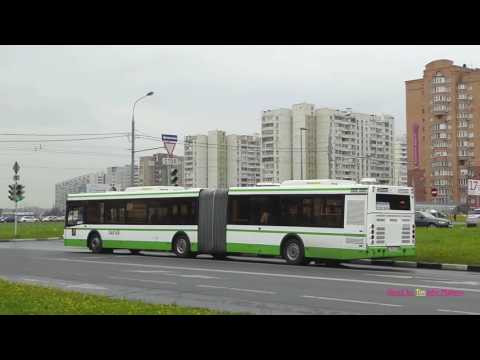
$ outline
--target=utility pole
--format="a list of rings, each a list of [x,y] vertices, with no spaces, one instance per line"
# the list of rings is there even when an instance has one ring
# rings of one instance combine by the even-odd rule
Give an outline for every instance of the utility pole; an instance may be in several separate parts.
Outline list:
[[[145,95],[141,97],[134,102],[132,113],[132,122],[131,141],[132,145],[131,152],[131,181],[130,181],[132,188],[134,185],[134,163],[135,143],[135,120],[134,116],[135,108],[136,104],[145,97],[151,96],[155,93],[152,90]]]

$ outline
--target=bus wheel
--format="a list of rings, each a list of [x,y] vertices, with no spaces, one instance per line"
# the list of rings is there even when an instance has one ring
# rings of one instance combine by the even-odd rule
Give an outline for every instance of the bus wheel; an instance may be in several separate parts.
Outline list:
[[[186,258],[191,256],[191,250],[190,243],[188,239],[185,235],[181,235],[177,237],[176,237],[173,244],[173,251],[177,256],[181,257]]]
[[[290,239],[285,242],[283,252],[283,256],[285,260],[286,260],[288,264],[297,265],[303,264],[306,262],[304,252],[304,248],[302,242],[297,239]]]
[[[95,233],[90,236],[89,245],[89,249],[94,253],[100,253],[104,252],[102,240],[99,234]]]
[[[140,254],[140,250],[136,249],[129,249],[130,253],[133,255],[138,255]]]

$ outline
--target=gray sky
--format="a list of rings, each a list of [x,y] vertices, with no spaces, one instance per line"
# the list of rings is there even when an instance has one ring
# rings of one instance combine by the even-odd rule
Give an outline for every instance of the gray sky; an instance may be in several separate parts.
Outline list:
[[[0,133],[61,133],[130,132],[131,108],[134,101],[148,91],[154,91],[155,95],[142,101],[137,107],[135,114],[137,129],[154,137],[164,133],[178,134],[180,139],[187,134],[205,133],[211,129],[222,129],[230,133],[251,133],[260,131],[260,115],[262,110],[289,106],[306,101],[319,107],[350,108],[359,112],[391,113],[395,118],[398,133],[405,130],[405,94],[404,81],[421,77],[425,63],[445,57],[457,63],[480,67],[480,46],[339,46],[0,46]],[[21,183],[26,184],[26,198],[20,205],[50,207],[54,202],[54,183],[110,166],[130,163],[128,138],[97,141],[50,143],[40,141],[33,143],[5,143],[1,140],[38,139],[38,137],[0,136],[0,207],[13,207],[7,196],[14,160],[20,163]],[[158,142],[138,140],[136,149],[160,146]],[[34,147],[41,144],[42,150],[34,152]]]

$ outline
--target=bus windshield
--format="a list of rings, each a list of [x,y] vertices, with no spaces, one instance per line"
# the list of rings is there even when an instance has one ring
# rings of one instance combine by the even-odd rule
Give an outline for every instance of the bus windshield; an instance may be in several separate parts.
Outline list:
[[[406,211],[410,210],[410,195],[404,195],[382,194],[376,194],[376,210],[406,210]]]

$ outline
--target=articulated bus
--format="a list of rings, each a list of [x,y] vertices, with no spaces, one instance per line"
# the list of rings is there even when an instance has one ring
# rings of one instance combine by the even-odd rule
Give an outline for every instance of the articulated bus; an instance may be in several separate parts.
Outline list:
[[[124,191],[72,194],[68,195],[64,242],[65,246],[87,247],[94,253],[111,253],[115,249],[128,249],[134,254],[142,251],[170,251],[181,257],[191,257],[201,254],[209,254],[220,259],[230,255],[238,255],[282,257],[290,264],[305,264],[312,260],[321,260],[334,262],[368,258],[383,258],[415,255],[414,195],[411,187],[364,184],[343,180],[290,180],[280,184],[251,187],[235,187],[227,189],[215,189],[171,187],[131,187]]]

